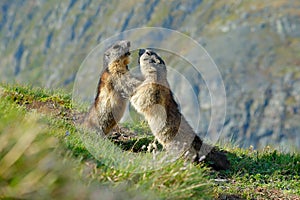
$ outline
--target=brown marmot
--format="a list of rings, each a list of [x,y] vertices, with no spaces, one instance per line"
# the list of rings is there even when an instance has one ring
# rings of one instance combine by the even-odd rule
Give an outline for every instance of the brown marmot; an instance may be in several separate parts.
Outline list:
[[[167,151],[175,153],[195,162],[199,162],[204,159],[209,160],[213,168],[218,170],[223,169],[229,169],[230,164],[225,154],[216,148],[204,143],[192,128],[181,113],[170,89],[167,79],[167,71],[165,63],[162,58],[157,55],[154,51],[141,49],[139,52],[139,63],[141,72],[145,80],[137,88],[130,99],[131,103],[136,110],[145,117],[155,138],[160,142]]]
[[[131,75],[128,68],[128,64],[130,63],[130,50],[129,52],[130,45],[129,41],[123,40],[125,41],[118,41],[105,51],[103,59],[103,70],[100,77],[97,90],[97,94],[93,103],[89,111],[84,120],[83,125],[88,128],[95,130],[99,135],[105,135],[109,133],[116,125],[122,117],[124,113],[128,99],[126,97],[131,95],[133,91],[141,82],[136,78]]]

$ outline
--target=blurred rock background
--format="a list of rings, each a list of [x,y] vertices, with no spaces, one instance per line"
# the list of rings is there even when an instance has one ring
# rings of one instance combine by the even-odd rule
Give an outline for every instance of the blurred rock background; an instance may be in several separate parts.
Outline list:
[[[136,0],[124,1],[84,0],[49,1],[43,0],[0,0],[0,81],[10,83],[17,82],[31,84],[35,86],[55,88],[63,88],[67,91],[71,92],[78,69],[83,60],[96,45],[105,39],[120,32],[134,28],[151,26],[168,28],[180,31],[194,39],[204,46],[216,63],[220,71],[225,85],[227,96],[227,102],[226,117],[222,137],[243,147],[248,147],[252,145],[256,148],[261,148],[266,145],[291,149],[300,147],[300,1],[292,0],[270,0],[260,1],[222,0],[218,1],[206,0],[192,0],[185,2],[161,0],[140,1]],[[205,100],[209,95],[202,80],[196,77],[193,86],[200,101],[202,125],[200,132],[204,132],[208,125],[210,116],[209,111],[205,111]],[[189,113],[193,112],[194,108],[190,106]]]

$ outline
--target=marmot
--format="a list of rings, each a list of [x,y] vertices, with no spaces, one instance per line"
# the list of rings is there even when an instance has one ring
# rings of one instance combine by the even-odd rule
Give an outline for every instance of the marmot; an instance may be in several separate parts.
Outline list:
[[[89,111],[84,120],[83,125],[88,128],[96,130],[97,134],[104,135],[108,134],[116,125],[122,117],[126,108],[127,100],[126,96],[130,96],[135,88],[142,82],[131,75],[128,68],[128,64],[130,63],[130,50],[129,52],[130,45],[129,41],[123,40],[125,41],[119,41],[117,42],[105,51],[103,59],[103,70],[100,77],[97,90],[97,94],[93,103]]]
[[[198,163],[203,159],[206,159],[212,162],[212,167],[218,170],[223,169],[228,169],[230,165],[225,154],[207,144],[205,144],[195,132],[180,112],[177,104],[170,89],[167,79],[167,71],[165,63],[162,58],[157,55],[154,51],[141,49],[139,52],[139,63],[141,72],[145,80],[137,88],[130,99],[131,103],[136,110],[146,118],[151,130],[155,137],[163,146],[167,150],[183,156],[188,159]]]

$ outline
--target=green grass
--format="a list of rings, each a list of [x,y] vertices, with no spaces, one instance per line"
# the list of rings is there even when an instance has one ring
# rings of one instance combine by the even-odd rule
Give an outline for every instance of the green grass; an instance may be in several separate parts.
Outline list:
[[[272,199],[272,193],[278,193],[278,195],[291,194],[297,194],[299,197],[300,179],[300,155],[296,153],[289,154],[280,152],[267,146],[263,151],[257,151],[252,149],[244,150],[237,148],[232,148],[230,153],[232,168],[230,171],[219,173],[230,181],[217,189],[216,191],[236,194],[241,193],[242,197],[249,199],[261,197],[259,198]],[[260,191],[266,190],[265,194]],[[267,194],[269,190],[271,194]]]
[[[6,96],[9,98],[19,104],[23,105],[32,103],[33,101],[44,102],[50,101],[54,103],[58,104],[64,107],[65,108],[72,108],[71,98],[71,94],[67,94],[60,90],[54,91],[47,90],[43,88],[33,88],[29,86],[13,85],[3,85],[4,90],[10,94]]]
[[[62,91],[52,91],[28,86],[14,85],[1,85],[0,94],[0,198],[51,199],[84,199],[99,195],[105,199],[112,197],[124,199],[205,199],[235,197],[249,199],[258,198],[262,199],[291,198],[300,197],[300,153],[284,153],[268,147],[261,151],[250,149],[242,149],[235,147],[222,147],[229,151],[229,156],[232,166],[230,170],[217,172],[209,168],[204,164],[196,165],[177,160],[173,162],[165,159],[165,153],[161,151],[161,146],[156,143],[157,148],[149,152],[145,147],[153,143],[154,138],[149,133],[149,129],[144,122],[132,124],[124,124],[123,127],[135,133],[131,138],[124,140],[112,137],[108,139],[98,138],[95,133],[88,132],[75,125],[71,116],[85,109],[71,103],[71,95],[66,94]]]

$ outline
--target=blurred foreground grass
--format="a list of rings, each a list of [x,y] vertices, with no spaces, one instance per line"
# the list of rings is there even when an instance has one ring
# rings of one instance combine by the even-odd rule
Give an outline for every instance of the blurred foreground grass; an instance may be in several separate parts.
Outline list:
[[[78,184],[74,181],[78,176],[73,173],[72,164],[63,159],[59,155],[61,150],[58,144],[58,140],[47,133],[47,126],[38,122],[39,118],[38,114],[34,112],[28,114],[25,109],[5,99],[1,98],[0,105],[0,139],[1,143],[0,150],[0,198],[21,198],[48,199],[56,197],[75,198],[79,197],[84,194]]]
[[[268,147],[261,151],[257,151],[250,148],[245,150],[227,145],[232,166],[230,170],[218,172],[213,171],[204,165],[187,164],[180,160],[168,163],[156,163],[156,168],[147,168],[148,164],[153,162],[153,153],[139,152],[142,147],[154,138],[143,134],[143,130],[150,132],[144,123],[124,125],[138,134],[126,141],[126,147],[124,141],[111,142],[111,140],[98,138],[93,134],[85,132],[75,127],[72,116],[84,109],[71,103],[71,96],[60,91],[53,91],[17,85],[3,85],[0,90],[0,199],[8,198],[17,199],[210,199],[214,198],[219,199],[299,199],[300,193],[300,154],[296,152],[289,154],[278,151]]]

